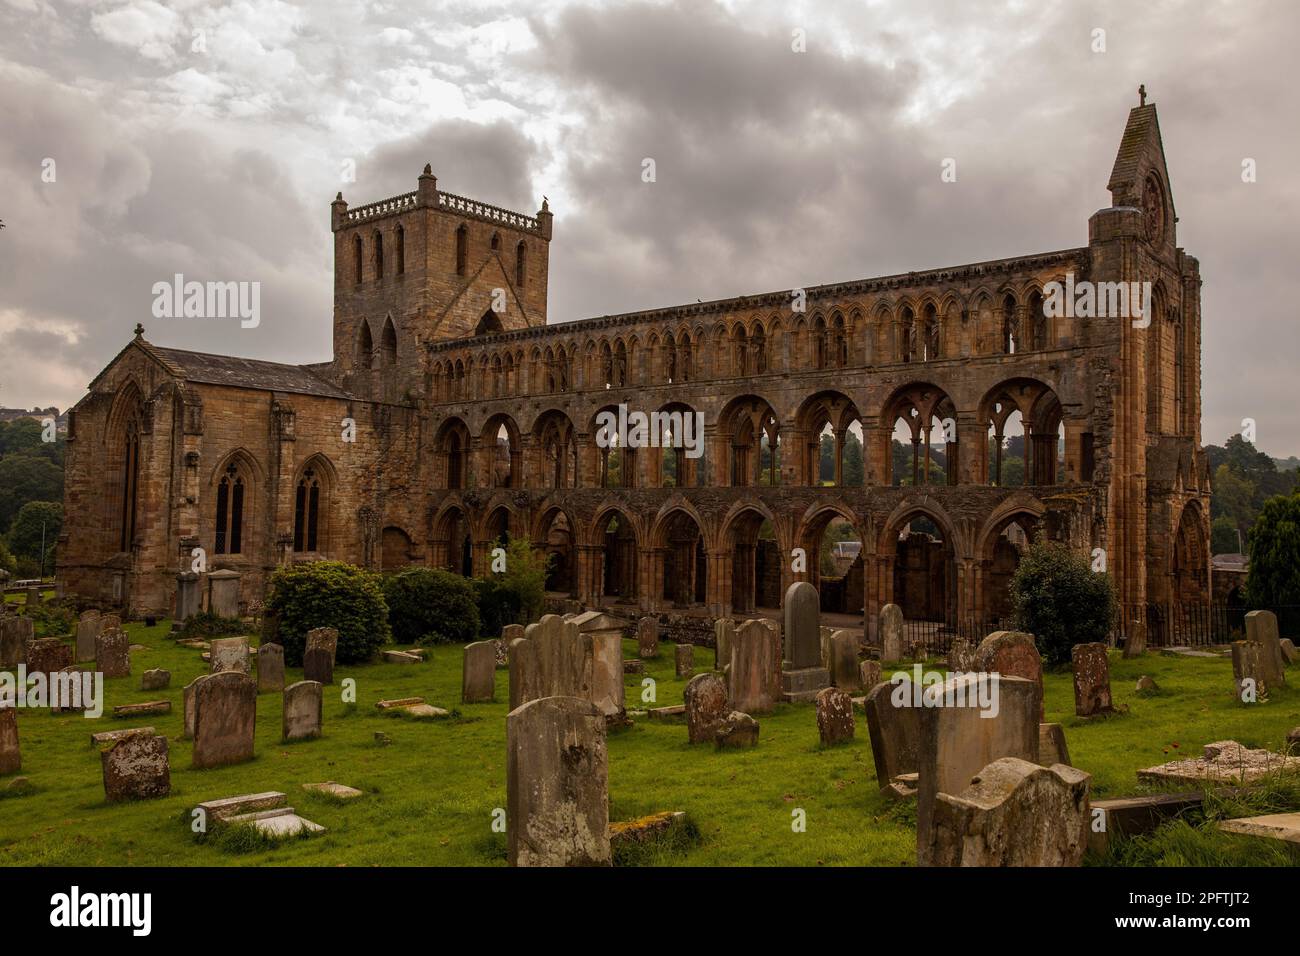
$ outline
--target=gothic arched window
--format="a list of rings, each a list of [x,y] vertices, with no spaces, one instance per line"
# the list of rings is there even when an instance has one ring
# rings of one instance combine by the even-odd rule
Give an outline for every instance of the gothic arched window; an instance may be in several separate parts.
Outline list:
[[[356,284],[360,284],[363,280],[363,242],[360,235],[355,235],[353,240],[354,252],[354,275]]]
[[[457,229],[456,238],[456,273],[461,276],[466,275],[468,255],[468,228],[463,224]]]
[[[320,542],[320,515],[322,492],[321,481],[314,468],[309,467],[303,473],[297,485],[295,507],[294,552],[314,552],[318,550]]]
[[[377,230],[374,234],[375,256],[375,275],[376,279],[382,279],[384,275],[384,254],[382,233]]]
[[[215,554],[242,554],[243,520],[246,483],[236,464],[232,463],[226,469],[219,482],[217,490],[215,533]]]
[[[526,248],[525,244],[521,239],[516,248],[516,284],[520,289],[525,285],[526,277]]]

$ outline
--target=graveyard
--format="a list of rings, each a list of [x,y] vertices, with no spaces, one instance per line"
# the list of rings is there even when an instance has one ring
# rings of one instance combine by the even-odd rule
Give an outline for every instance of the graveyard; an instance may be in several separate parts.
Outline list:
[[[319,698],[318,733],[286,743],[282,693],[258,693],[252,760],[196,769],[193,743],[186,738],[183,687],[212,668],[198,647],[177,643],[167,620],[123,624],[130,649],[130,676],[106,678],[104,717],[24,709],[19,718],[22,770],[0,776],[0,865],[329,866],[506,866],[508,834],[493,825],[507,806],[507,718],[511,693],[508,669],[493,668],[492,701],[462,703],[464,646],[423,647],[422,661],[388,653],[365,665],[336,665]],[[917,803],[895,799],[881,789],[864,712],[854,704],[852,738],[826,746],[819,735],[817,703],[779,702],[757,717],[760,732],[753,746],[691,745],[683,717],[654,711],[683,704],[688,679],[676,676],[674,644],[660,640],[656,653],[622,676],[628,721],[607,731],[608,821],[616,826],[668,811],[686,814],[670,839],[650,840],[613,855],[615,865],[714,866],[916,866]],[[1112,649],[1108,655],[1112,714],[1080,719],[1070,669],[1042,676],[1043,722],[1061,725],[1072,766],[1089,775],[1092,801],[1158,793],[1162,786],[1138,780],[1138,770],[1200,754],[1205,744],[1226,740],[1279,752],[1300,720],[1300,693],[1293,682],[1270,688],[1266,701],[1244,705],[1234,693],[1233,661],[1219,654],[1188,656],[1151,652],[1129,659]],[[1279,865],[1296,860],[1280,841],[1231,836],[1191,815],[1188,820],[1085,857],[1084,865],[1151,864]],[[92,733],[147,726],[166,739],[170,784],[165,796],[109,801]],[[205,801],[268,792],[283,793],[281,803],[324,830],[279,842],[191,832],[192,810]],[[1300,789],[1283,780],[1255,788],[1219,813],[1229,817],[1297,810]],[[115,719],[113,707],[167,701],[167,712]],[[693,648],[693,674],[707,674],[716,663],[711,647]],[[428,702],[423,715],[376,704],[414,698]],[[329,781],[361,792],[349,799],[307,788]],[[620,641],[623,660],[640,660],[634,630]],[[169,671],[166,687],[144,690],[145,672]],[[304,670],[288,667],[282,686],[297,687]],[[355,680],[355,704],[341,701],[342,687]],[[946,662],[932,657],[923,667],[942,672]],[[1157,690],[1136,690],[1142,676],[1153,680]],[[653,681],[654,700],[643,700],[646,679]],[[252,681],[223,671],[222,679]]]

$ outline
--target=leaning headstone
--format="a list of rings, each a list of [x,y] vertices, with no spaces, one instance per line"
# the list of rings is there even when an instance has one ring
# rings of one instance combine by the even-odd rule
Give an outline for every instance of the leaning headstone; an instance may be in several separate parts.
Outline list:
[[[170,686],[171,673],[167,670],[163,669],[151,669],[144,672],[142,677],[141,690],[147,691],[165,689]]]
[[[1034,682],[1038,686],[1040,701],[1040,720],[1043,715],[1042,692],[1042,659],[1032,634],[1012,631],[998,631],[987,635],[976,649],[974,656],[975,670],[986,673],[998,673],[1005,677],[1020,677]]]
[[[877,683],[867,693],[864,706],[877,778],[878,787],[897,796],[902,794],[894,786],[895,777],[918,773],[921,761],[922,735],[919,707],[913,706],[914,697],[912,682],[901,674],[897,681]]]
[[[315,628],[306,634],[306,646],[304,654],[304,678],[326,684],[332,684],[337,647],[338,633],[335,628]]]
[[[728,696],[734,709],[747,713],[770,713],[775,705],[772,676],[779,668],[778,650],[773,632],[760,621],[751,620],[743,623],[735,635],[730,669],[728,673]]]
[[[283,646],[275,643],[262,643],[257,650],[257,676],[259,692],[281,692],[285,685],[285,671]]]
[[[28,674],[43,673],[48,681],[50,675],[72,665],[74,656],[73,648],[58,638],[51,637],[33,640],[27,647],[27,670]]]
[[[1063,765],[1046,768],[1016,757],[1003,757],[982,768],[958,794],[939,793],[935,806],[932,850],[928,865],[976,867],[1079,867],[1087,848],[1090,817],[1089,798],[1090,775]]]
[[[690,644],[680,643],[675,646],[675,674],[678,679],[691,679],[694,669],[694,646]]]
[[[921,741],[917,818],[917,852],[919,865],[931,865],[935,852],[934,812],[939,793],[960,794],[980,770],[1001,757],[1014,757],[1034,763],[1038,755],[1042,687],[1024,678],[984,673],[950,677],[941,687],[925,688],[945,700],[945,705],[920,707]],[[997,700],[996,714],[990,704]]]
[[[735,622],[728,618],[721,618],[716,621],[714,626],[715,638],[715,667],[718,671],[726,673],[731,663],[731,656],[736,630]]]
[[[881,641],[881,662],[891,663],[903,659],[903,639],[904,621],[903,614],[898,605],[890,603],[883,606],[880,612],[878,629]]]
[[[684,702],[689,744],[713,742],[719,724],[731,710],[728,704],[726,685],[722,677],[712,671],[692,677],[684,690]]]
[[[135,732],[122,737],[100,753],[103,783],[106,798],[109,802],[164,797],[170,794],[170,775],[168,747],[166,737],[149,733]]]
[[[97,636],[95,658],[97,670],[107,678],[125,677],[130,675],[129,641],[126,633],[118,627],[110,627],[106,624],[104,630]]]
[[[857,690],[861,688],[861,673],[858,656],[859,639],[855,632],[848,630],[835,630],[831,637],[829,647],[830,680],[834,686],[846,690]]]
[[[225,671],[210,675],[198,685],[195,694],[194,740],[192,766],[196,768],[216,767],[245,761],[253,758],[256,715],[257,684],[253,679],[236,671]]]
[[[494,642],[489,641],[482,641],[465,645],[463,658],[462,703],[490,702],[494,699],[495,689],[495,675],[496,655]]]
[[[87,611],[82,614],[77,624],[75,645],[76,649],[76,661],[80,663],[94,660],[96,639],[101,631],[103,624],[102,617],[98,611]]]
[[[322,686],[319,682],[303,680],[285,687],[283,693],[282,735],[285,742],[320,737],[322,726],[323,699]]]
[[[855,732],[855,722],[852,699],[849,693],[838,687],[827,687],[817,693],[816,700],[816,719],[822,746],[830,746],[846,742],[853,739]]]
[[[1280,638],[1279,643],[1284,662],[1289,665],[1300,661],[1300,651],[1298,651],[1293,641],[1289,638]]]
[[[0,619],[0,668],[14,668],[27,661],[27,647],[34,637],[34,622],[32,618],[13,615],[7,615]]]
[[[1280,643],[1278,621],[1274,612],[1265,610],[1250,611],[1245,615],[1246,641],[1255,641],[1262,645],[1263,651],[1260,658],[1263,679],[1269,688],[1278,688],[1285,684],[1285,660]]]
[[[192,740],[194,736],[194,730],[196,701],[197,690],[200,684],[212,675],[204,674],[197,677],[183,688],[183,738]]]
[[[21,770],[21,754],[19,743],[17,720],[17,707],[9,705],[0,705],[0,775],[15,773]]]
[[[720,723],[715,732],[715,745],[717,749],[755,747],[758,742],[760,725],[751,715],[737,711],[731,711]]]
[[[658,657],[658,618],[653,616],[648,616],[640,619],[638,623],[637,637],[638,641],[638,653],[641,658],[646,659]]]
[[[218,673],[224,671],[235,671],[246,674],[249,672],[249,640],[246,636],[212,639],[210,653],[211,673]]]
[[[611,855],[608,828],[607,762],[605,717],[591,701],[568,696],[542,698],[525,703],[507,715],[507,855],[510,866],[571,866],[610,865]]]
[[[1076,716],[1087,717],[1113,712],[1111,695],[1107,649],[1103,642],[1074,645],[1071,652]]]

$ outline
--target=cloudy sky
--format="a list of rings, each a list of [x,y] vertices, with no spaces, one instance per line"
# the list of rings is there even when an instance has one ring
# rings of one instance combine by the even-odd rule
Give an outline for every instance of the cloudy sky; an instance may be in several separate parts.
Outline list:
[[[1300,3],[1277,2],[980,2],[976,0],[720,0],[606,3],[464,2],[105,0],[0,0],[0,313],[0,406],[70,405],[142,321],[156,343],[302,363],[329,358],[332,284],[328,203],[339,188],[354,205],[412,190],[426,161],[446,190],[532,213],[546,194],[556,215],[551,255],[551,321],[1085,245],[1087,216],[1109,202],[1104,185],[1139,81],[1159,107],[1181,244],[1201,260],[1203,275],[1205,440],[1220,442],[1254,417],[1261,449],[1280,456],[1300,453],[1300,327],[1291,304],[1300,301],[1300,190],[1295,173],[1300,95],[1279,66],[1293,63]],[[153,319],[151,286],[179,271],[189,278],[260,281],[263,322],[254,330],[234,321]],[[940,163],[956,159],[957,183],[941,183]],[[641,183],[643,158],[655,158],[657,182]],[[1257,161],[1258,182],[1240,181],[1245,157]],[[793,30],[804,31],[806,52],[792,51]]]

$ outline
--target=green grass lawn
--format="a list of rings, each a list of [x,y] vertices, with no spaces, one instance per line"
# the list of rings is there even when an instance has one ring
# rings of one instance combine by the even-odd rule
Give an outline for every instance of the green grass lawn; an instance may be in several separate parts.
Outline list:
[[[112,705],[168,697],[173,714],[144,720],[89,719],[23,710],[18,717],[24,769],[34,788],[23,795],[4,796],[5,778],[0,784],[0,865],[505,865],[505,836],[492,830],[493,810],[505,806],[506,671],[497,671],[497,704],[460,705],[461,648],[436,647],[425,664],[339,667],[326,693],[322,739],[283,745],[279,694],[258,697],[257,758],[246,764],[212,770],[189,770],[191,747],[182,737],[181,687],[207,669],[199,651],[175,646],[163,621],[154,628],[129,624],[130,639],[146,648],[132,653],[132,677],[105,681],[108,714]],[[685,724],[642,720],[609,738],[610,820],[627,820],[659,810],[686,810],[699,831],[698,844],[649,852],[641,861],[677,865],[912,865],[915,854],[914,808],[887,801],[878,791],[865,722],[859,714],[856,741],[827,751],[820,748],[812,705],[784,705],[761,719],[760,744],[754,750],[720,752],[686,743]],[[1136,662],[1112,656],[1112,693],[1128,713],[1099,721],[1076,721],[1069,673],[1046,676],[1047,720],[1063,723],[1073,764],[1091,773],[1095,797],[1140,793],[1134,772],[1226,738],[1277,749],[1300,718],[1300,669],[1270,702],[1247,708],[1234,700],[1229,660],[1149,656]],[[203,800],[268,790],[282,790],[300,814],[329,828],[326,834],[270,847],[198,842],[188,828],[188,811]],[[98,749],[88,742],[91,732],[150,723],[170,741],[172,794],[166,799],[113,805],[104,802]],[[626,676],[628,709],[681,703],[685,683],[673,677],[672,646],[665,644],[647,670],[657,683],[655,704],[641,704],[641,676]],[[377,700],[418,695],[454,713],[440,721],[383,716],[373,708]],[[1286,856],[1223,844],[1224,838],[1197,831],[1183,840],[1208,842],[1230,862],[1285,862]],[[308,793],[300,785],[329,780],[363,789],[366,796],[346,803]],[[172,671],[170,690],[140,692],[140,674],[158,666]],[[1155,677],[1160,693],[1144,699],[1132,690],[1141,673]],[[339,681],[355,678],[358,704],[341,703]],[[792,810],[806,811],[806,832],[792,832]],[[696,648],[697,671],[712,665],[712,652]],[[390,746],[375,744],[375,730],[391,735]],[[635,656],[635,641],[627,641],[624,655]]]

